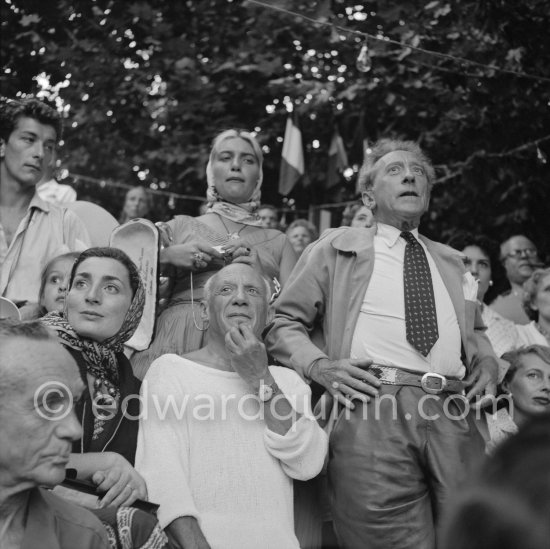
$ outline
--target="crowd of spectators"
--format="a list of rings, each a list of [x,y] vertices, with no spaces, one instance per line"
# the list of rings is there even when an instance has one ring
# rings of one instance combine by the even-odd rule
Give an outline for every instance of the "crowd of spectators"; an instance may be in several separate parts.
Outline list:
[[[427,154],[415,142],[382,139],[372,146],[360,173],[361,201],[346,208],[340,227],[319,232],[310,219],[294,219],[282,233],[278,209],[261,202],[263,152],[252,132],[227,129],[215,136],[206,168],[207,196],[199,216],[178,215],[154,226],[160,246],[150,251],[163,281],[162,296],[125,247],[93,246],[86,223],[67,205],[76,198],[50,178],[62,132],[61,116],[36,98],[2,100],[0,104],[0,293],[12,318],[0,318],[0,546],[60,548],[359,548],[548,547],[550,396],[550,269],[529,237],[518,233],[500,242],[458,229],[447,245],[424,237],[417,228],[428,209],[435,173]],[[153,207],[146,189],[138,186],[127,192],[119,224],[150,218]],[[161,297],[148,347],[136,350],[129,343],[143,319],[147,296]],[[493,280],[501,273],[510,289],[497,294]]]

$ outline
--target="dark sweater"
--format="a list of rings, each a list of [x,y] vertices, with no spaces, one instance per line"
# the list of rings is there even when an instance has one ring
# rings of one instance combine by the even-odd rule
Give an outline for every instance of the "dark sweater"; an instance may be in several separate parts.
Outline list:
[[[103,431],[97,440],[92,439],[94,428],[94,416],[92,410],[92,396],[89,390],[84,391],[81,401],[75,404],[75,412],[83,427],[83,439],[74,442],[72,452],[77,453],[100,452],[108,451],[117,453],[121,455],[134,465],[139,422],[140,406],[139,395],[141,382],[133,374],[131,364],[123,353],[116,353],[119,366],[119,382],[120,398],[118,411],[114,417],[105,421],[103,425]],[[82,354],[74,349],[66,347],[76,361],[85,384],[88,387],[86,366]],[[123,411],[122,404],[127,405]]]

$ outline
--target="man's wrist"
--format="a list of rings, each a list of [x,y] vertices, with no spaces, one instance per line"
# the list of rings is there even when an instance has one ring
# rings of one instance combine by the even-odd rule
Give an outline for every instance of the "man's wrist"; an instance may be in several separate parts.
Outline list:
[[[321,366],[321,362],[327,360],[328,362],[328,358],[321,357],[315,360],[309,365],[305,373],[306,381],[314,381],[318,382],[319,372]]]
[[[275,383],[275,380],[267,368],[265,373],[260,376],[248,381],[248,384],[251,389],[253,393],[257,395],[259,390],[262,385],[270,385]]]

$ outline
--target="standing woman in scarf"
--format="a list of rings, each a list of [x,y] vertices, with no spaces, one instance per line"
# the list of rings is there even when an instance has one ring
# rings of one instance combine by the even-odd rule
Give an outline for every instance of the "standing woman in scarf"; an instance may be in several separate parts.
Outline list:
[[[77,470],[77,478],[92,481],[103,496],[100,503],[101,507],[129,505],[138,498],[147,499],[145,482],[133,467],[137,442],[140,382],[133,375],[131,366],[123,352],[123,345],[134,333],[142,316],[145,299],[144,289],[137,268],[124,252],[115,248],[90,248],[79,255],[72,268],[63,313],[53,312],[41,318],[43,323],[56,331],[60,341],[73,356],[88,387],[80,401],[75,403],[75,410],[83,428],[82,439],[74,443],[68,466]]]
[[[211,276],[226,264],[235,260],[248,263],[260,270],[270,279],[284,285],[297,259],[296,255],[286,237],[281,231],[263,228],[256,212],[261,200],[262,168],[263,156],[260,146],[252,134],[242,130],[231,129],[221,132],[214,140],[206,172],[208,186],[206,212],[199,217],[177,216],[163,227],[165,248],[161,252],[160,259],[163,266],[173,266],[174,289],[167,305],[157,320],[155,337],[149,349],[135,354],[131,359],[135,374],[142,379],[153,360],[166,353],[183,354],[196,350],[203,346],[204,324],[198,303],[202,300],[204,285]]]

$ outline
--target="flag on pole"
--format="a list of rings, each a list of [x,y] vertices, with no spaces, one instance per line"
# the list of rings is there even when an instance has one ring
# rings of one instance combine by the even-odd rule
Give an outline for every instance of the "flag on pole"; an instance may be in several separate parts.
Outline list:
[[[335,129],[328,152],[328,166],[326,184],[327,189],[339,183],[341,172],[348,167],[348,160],[343,141],[337,129]]]
[[[287,120],[283,145],[279,182],[279,193],[285,196],[289,194],[298,180],[304,173],[304,159],[301,132],[296,122],[289,116]]]

